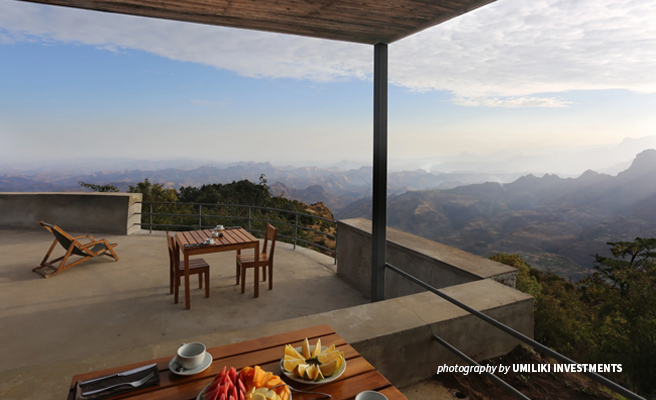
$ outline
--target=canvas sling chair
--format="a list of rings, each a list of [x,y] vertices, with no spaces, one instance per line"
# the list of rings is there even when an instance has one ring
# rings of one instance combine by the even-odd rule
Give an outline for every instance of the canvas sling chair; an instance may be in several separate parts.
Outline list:
[[[38,273],[47,278],[62,272],[74,266],[97,256],[106,255],[113,258],[117,261],[120,260],[113,249],[118,244],[114,243],[110,243],[105,239],[95,240],[92,235],[85,235],[73,237],[56,225],[51,224],[41,221],[40,224],[54,235],[55,239],[39,267],[34,268],[33,271]],[[65,255],[50,261],[48,259],[56,246],[58,242],[66,251]],[[81,256],[82,258],[66,264],[71,256]],[[86,238],[90,243],[82,243],[78,240]]]

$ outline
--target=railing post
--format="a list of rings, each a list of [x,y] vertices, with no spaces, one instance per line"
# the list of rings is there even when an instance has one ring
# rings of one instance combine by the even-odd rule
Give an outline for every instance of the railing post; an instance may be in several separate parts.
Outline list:
[[[295,218],[294,235],[294,247],[292,248],[296,249],[297,238],[298,224],[299,223],[298,218],[298,213],[295,213]]]
[[[338,248],[338,244],[337,246],[338,240],[338,226],[336,222],[335,223],[335,239],[334,258],[334,265],[338,264],[337,263],[337,258],[338,252],[337,254]]]
[[[248,231],[251,232],[252,232],[251,227],[251,207],[249,204],[248,209]]]
[[[153,206],[151,202],[149,205],[149,211],[150,209],[149,216],[150,223],[149,226],[149,233],[152,234],[153,222]]]
[[[202,228],[202,205],[199,204],[199,218],[198,223],[199,221],[199,230],[203,229]]]

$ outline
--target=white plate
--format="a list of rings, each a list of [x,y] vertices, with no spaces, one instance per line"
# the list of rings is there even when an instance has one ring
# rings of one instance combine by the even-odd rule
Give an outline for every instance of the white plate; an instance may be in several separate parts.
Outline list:
[[[187,376],[196,374],[202,372],[207,369],[211,365],[213,360],[212,355],[208,352],[206,352],[205,357],[201,364],[197,367],[192,369],[183,369],[182,371],[178,371],[180,366],[177,361],[177,356],[173,357],[169,363],[169,368],[170,372],[178,375]]]
[[[297,376],[292,372],[286,371],[283,367],[284,357],[280,361],[280,365],[282,373],[287,377],[292,380],[296,382],[313,385],[326,383],[331,382],[339,378],[344,372],[346,368],[346,359],[340,368],[332,375],[320,381],[313,381],[304,379]],[[302,347],[296,347],[297,351],[302,354]],[[325,346],[322,346],[322,351],[326,350],[329,347]]]
[[[196,399],[197,400],[202,400],[201,396],[203,395],[206,390],[211,384],[212,383],[210,383],[202,389],[202,390],[198,395]],[[289,400],[292,400],[292,394],[291,389],[288,388],[289,396]]]

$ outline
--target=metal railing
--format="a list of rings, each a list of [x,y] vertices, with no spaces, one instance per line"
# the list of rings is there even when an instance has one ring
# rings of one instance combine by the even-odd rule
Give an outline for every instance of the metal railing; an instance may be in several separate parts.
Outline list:
[[[523,334],[492,318],[476,310],[440,291],[432,286],[386,262],[385,267],[427,290],[437,295],[464,310],[525,343],[563,363],[579,365],[578,363]],[[628,399],[639,400],[645,400],[645,399],[623,387],[596,373],[583,369],[583,373],[593,380]],[[464,359],[473,366],[478,364],[456,348],[435,334],[434,339],[443,345],[448,349]],[[495,381],[501,385],[518,398],[526,400],[527,397],[504,381],[496,377]]]
[[[138,225],[150,231],[170,229],[174,230],[187,229],[212,229],[219,223],[224,224],[228,221],[240,221],[249,232],[255,234],[265,234],[265,229],[257,229],[258,222],[263,224],[270,223],[279,228],[278,237],[293,244],[295,249],[297,244],[318,248],[333,256],[336,262],[337,249],[336,244],[337,226],[335,221],[315,215],[288,210],[258,206],[227,204],[166,202],[137,202],[142,204],[142,213],[135,213],[142,216],[141,221]],[[313,232],[334,241],[335,246],[331,248],[322,244],[304,239],[303,232]],[[310,220],[326,223],[335,230],[335,235],[304,225],[301,220]],[[154,212],[154,206],[164,206],[168,209],[179,207],[195,210],[192,212]],[[160,223],[153,222],[159,217],[174,217],[185,223],[176,223],[172,222]],[[243,215],[232,215],[216,211],[243,210]],[[278,219],[273,218],[280,215],[290,216],[293,222],[289,222],[290,218]],[[144,207],[148,207],[148,211],[144,212]],[[279,229],[288,226],[287,230]],[[144,216],[147,222],[144,222]]]

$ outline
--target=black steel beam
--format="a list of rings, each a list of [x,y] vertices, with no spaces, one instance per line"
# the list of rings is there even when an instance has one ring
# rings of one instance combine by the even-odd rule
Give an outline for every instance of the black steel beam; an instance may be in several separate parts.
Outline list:
[[[384,300],[385,296],[386,233],[387,207],[387,175],[388,153],[388,44],[380,43],[374,46],[374,135],[372,213],[372,238],[371,293],[370,300],[374,302]]]

